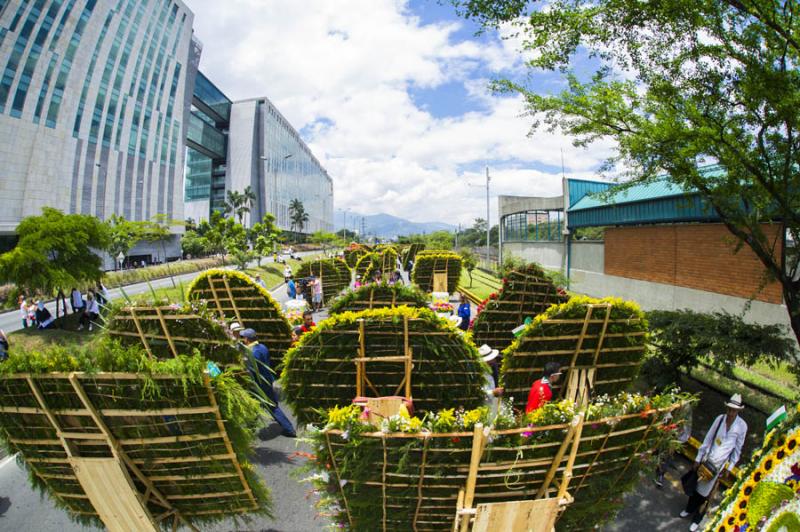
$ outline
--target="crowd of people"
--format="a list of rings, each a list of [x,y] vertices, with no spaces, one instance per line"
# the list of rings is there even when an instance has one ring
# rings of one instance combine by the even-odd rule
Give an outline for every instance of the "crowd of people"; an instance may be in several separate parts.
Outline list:
[[[102,310],[110,302],[110,296],[107,289],[102,283],[98,283],[96,289],[89,289],[85,295],[75,287],[71,289],[69,299],[72,313],[79,315],[79,323],[78,330],[82,330],[86,327],[91,331],[99,318]],[[20,314],[22,328],[48,329],[54,325],[55,319],[45,305],[45,301],[38,298],[29,301],[24,294],[20,294],[17,302]],[[63,293],[59,293],[58,299],[65,300]]]

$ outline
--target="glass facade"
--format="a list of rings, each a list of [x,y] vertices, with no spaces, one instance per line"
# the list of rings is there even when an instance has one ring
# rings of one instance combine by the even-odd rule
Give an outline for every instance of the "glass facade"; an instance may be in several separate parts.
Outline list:
[[[310,233],[320,230],[332,231],[333,201],[331,180],[327,173],[294,129],[269,100],[258,100],[258,114],[261,120],[262,140],[263,151],[260,159],[263,175],[263,197],[267,200],[265,205],[266,211],[274,213],[278,224],[282,229]],[[293,200],[299,200],[310,217],[303,228],[293,226],[290,208]]]
[[[508,215],[503,218],[503,241],[548,241],[555,242],[563,240],[563,212],[559,210],[544,210],[536,211],[521,212]]]
[[[25,215],[38,214],[44,204],[66,212],[88,214],[104,218],[117,213],[131,220],[148,220],[161,213],[170,218],[183,218],[182,172],[184,167],[182,143],[186,133],[189,102],[186,94],[188,63],[200,56],[191,46],[193,15],[181,0],[0,0],[0,167],[9,169],[2,178],[8,181],[8,193],[0,198],[0,232],[12,230]]]
[[[228,138],[227,131],[229,124],[231,102],[203,73],[197,72],[192,100],[192,106],[187,131],[186,143],[185,202],[200,202],[203,206],[201,211],[207,218],[213,210],[223,210],[226,186],[225,182]]]

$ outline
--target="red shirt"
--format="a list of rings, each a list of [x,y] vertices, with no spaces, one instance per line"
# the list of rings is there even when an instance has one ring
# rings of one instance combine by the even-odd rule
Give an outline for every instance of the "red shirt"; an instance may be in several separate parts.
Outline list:
[[[313,322],[307,327],[304,323],[300,328],[301,332],[304,333],[311,332],[315,326],[315,323]]]
[[[526,408],[526,413],[529,413],[541,407],[545,403],[549,401],[552,397],[552,389],[550,386],[549,381],[545,378],[535,381],[531,387]]]

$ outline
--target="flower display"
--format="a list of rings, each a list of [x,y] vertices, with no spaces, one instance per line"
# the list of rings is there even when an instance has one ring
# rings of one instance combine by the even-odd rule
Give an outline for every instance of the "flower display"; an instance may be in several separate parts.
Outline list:
[[[454,309],[453,305],[447,302],[439,301],[435,301],[428,306],[433,311],[439,313],[451,313]]]
[[[710,532],[723,532],[800,530],[800,455],[798,443],[800,436],[800,414],[795,413],[791,418],[785,420],[766,435],[762,448],[754,453],[750,463],[742,469],[739,479],[728,491],[706,530]]]
[[[543,474],[553,460],[579,409],[570,401],[552,402],[532,414],[513,411],[513,402],[504,400],[495,414],[486,406],[471,408],[446,408],[411,417],[405,410],[372,425],[354,406],[337,407],[328,411],[318,425],[309,428],[307,441],[313,448],[313,458],[306,467],[316,490],[327,495],[319,502],[323,515],[329,515],[350,530],[381,530],[385,507],[391,507],[392,530],[414,530],[417,517],[426,521],[426,528],[443,529],[453,523],[450,515],[431,510],[442,501],[450,501],[464,484],[469,468],[476,424],[482,424],[485,446],[479,467],[487,466],[485,474],[478,474],[475,503],[524,500],[541,485]],[[575,503],[567,508],[560,522],[567,529],[579,525],[590,528],[607,517],[610,506],[616,508],[621,505],[621,495],[637,483],[651,451],[672,446],[676,431],[644,431],[652,419],[643,419],[639,414],[650,409],[666,424],[667,414],[692,398],[688,396],[675,391],[648,399],[631,394],[607,397],[605,412],[610,418],[598,418],[601,437],[585,424],[575,466],[590,470],[580,490],[575,490]],[[612,429],[607,446],[614,449],[614,461],[631,462],[623,474],[609,474],[597,444]],[[412,491],[392,484],[414,486]]]

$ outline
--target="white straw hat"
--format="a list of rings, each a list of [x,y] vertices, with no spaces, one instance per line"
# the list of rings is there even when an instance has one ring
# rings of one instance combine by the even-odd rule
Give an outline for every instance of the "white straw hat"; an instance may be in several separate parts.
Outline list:
[[[484,362],[488,362],[494,360],[499,354],[499,350],[493,349],[489,346],[487,344],[483,344],[478,351],[482,357]]]
[[[742,410],[745,408],[742,401],[742,396],[738,393],[731,396],[730,400],[726,403],[725,403],[727,407],[738,410]]]

